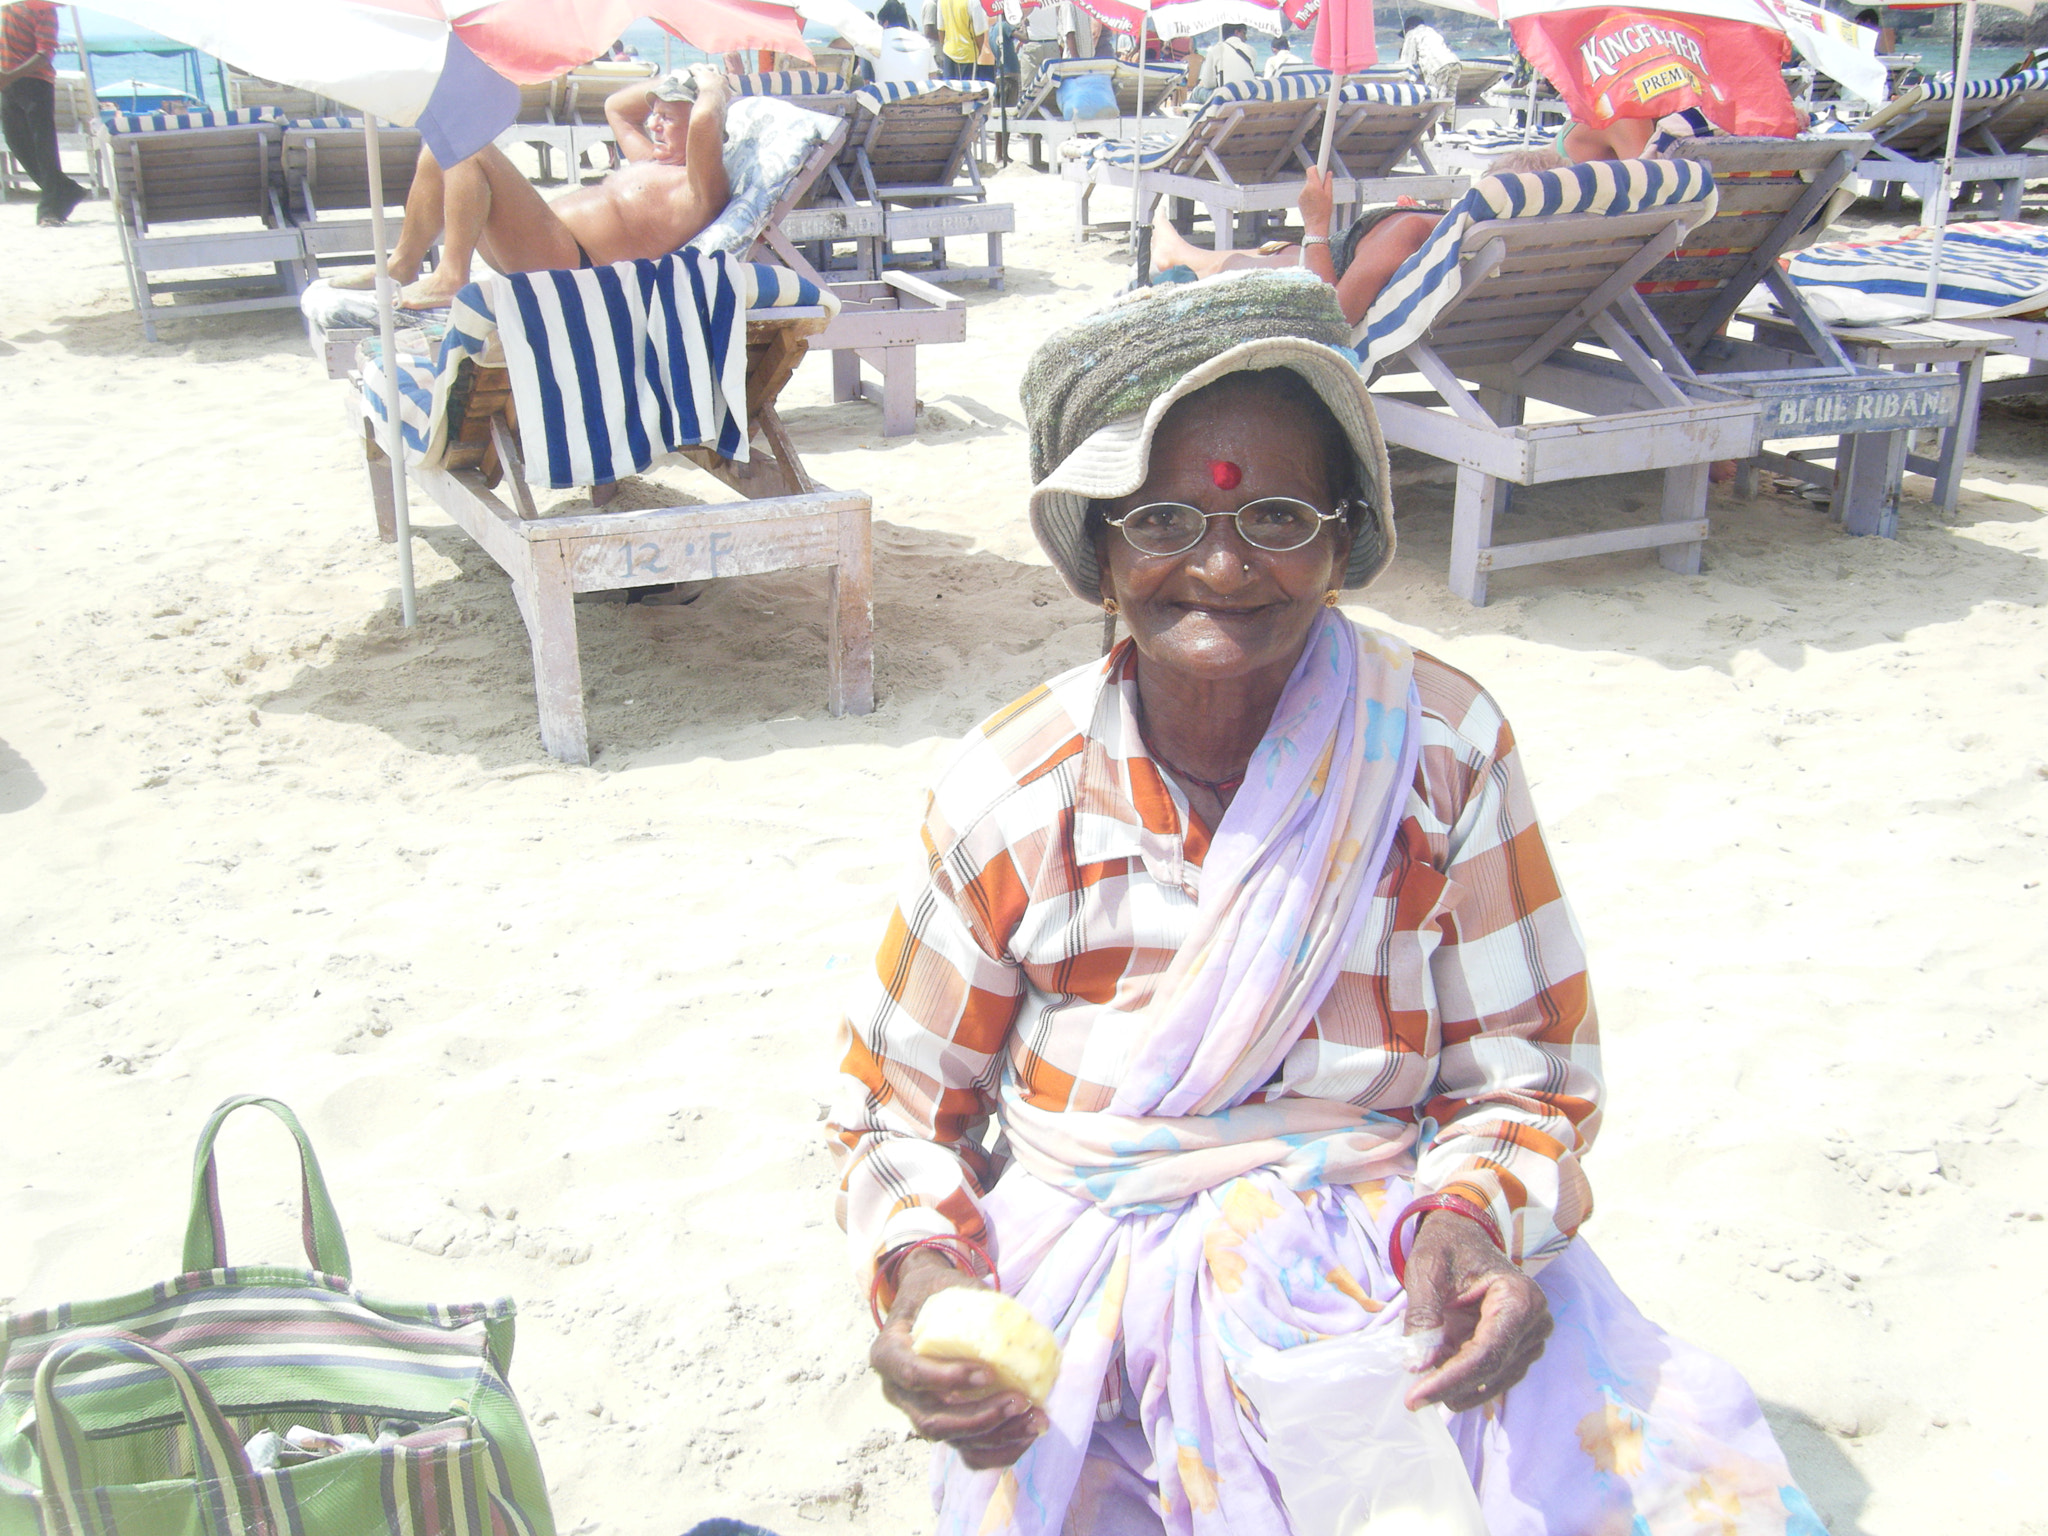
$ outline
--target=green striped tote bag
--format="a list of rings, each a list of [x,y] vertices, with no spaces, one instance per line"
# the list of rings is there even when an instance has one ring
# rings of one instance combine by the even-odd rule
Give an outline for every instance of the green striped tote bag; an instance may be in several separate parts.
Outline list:
[[[183,1274],[138,1294],[11,1316],[0,1322],[0,1536],[508,1536],[554,1536],[544,1481],[528,1427],[506,1381],[515,1326],[512,1302],[412,1306],[371,1299],[353,1287],[347,1246],[309,1141],[292,1111],[271,1098],[235,1097],[213,1112],[198,1143]],[[303,1239],[311,1268],[229,1266],[225,1255],[213,1145],[226,1115],[251,1103],[277,1114],[297,1140],[301,1158]]]

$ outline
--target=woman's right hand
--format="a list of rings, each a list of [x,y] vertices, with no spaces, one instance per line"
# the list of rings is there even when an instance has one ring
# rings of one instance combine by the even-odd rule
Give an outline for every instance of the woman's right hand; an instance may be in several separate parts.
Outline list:
[[[919,1437],[952,1444],[968,1467],[978,1470],[1012,1465],[1048,1427],[1047,1417],[1019,1392],[1000,1385],[991,1371],[975,1362],[922,1357],[912,1349],[911,1328],[922,1302],[938,1290],[957,1285],[973,1286],[981,1283],[928,1249],[910,1253],[898,1268],[896,1299],[870,1353],[870,1364],[882,1380],[884,1397],[906,1414]]]
[[[1304,183],[1297,205],[1302,217],[1305,233],[1328,238],[1334,206],[1334,177],[1331,173],[1312,166],[1307,169]]]

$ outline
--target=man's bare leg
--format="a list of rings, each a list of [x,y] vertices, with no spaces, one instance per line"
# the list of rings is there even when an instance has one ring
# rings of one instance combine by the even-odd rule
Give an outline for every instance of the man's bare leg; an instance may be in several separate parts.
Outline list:
[[[1299,265],[1299,246],[1289,245],[1277,252],[1264,254],[1248,251],[1217,252],[1200,248],[1189,242],[1171,222],[1167,199],[1162,199],[1154,218],[1151,248],[1153,271],[1158,274],[1176,266],[1187,266],[1200,279],[1233,270],[1293,267]]]
[[[423,267],[425,256],[443,232],[443,171],[429,150],[421,147],[412,184],[406,200],[403,227],[387,263],[392,280],[402,285],[416,281]],[[374,286],[374,272],[348,274],[331,280],[334,287],[346,289],[368,289]]]
[[[478,250],[501,273],[573,268],[580,264],[576,238],[500,148],[489,146],[440,174],[443,247],[441,262],[429,276],[409,284],[400,297],[400,307],[415,309],[444,308],[471,279],[471,262]]]

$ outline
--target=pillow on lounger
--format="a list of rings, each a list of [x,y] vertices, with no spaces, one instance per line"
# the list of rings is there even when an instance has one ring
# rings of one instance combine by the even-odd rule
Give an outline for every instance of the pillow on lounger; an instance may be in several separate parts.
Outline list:
[[[772,97],[750,97],[732,101],[727,110],[724,161],[732,192],[726,208],[713,223],[687,244],[687,248],[745,255],[765,227],[771,211],[812,151],[839,126],[838,120]]]

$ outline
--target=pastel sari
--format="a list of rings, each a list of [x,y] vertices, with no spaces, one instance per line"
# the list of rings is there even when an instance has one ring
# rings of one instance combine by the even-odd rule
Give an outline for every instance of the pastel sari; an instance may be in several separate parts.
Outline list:
[[[1006,1287],[1056,1331],[1065,1352],[1045,1434],[1011,1470],[975,1473],[944,1449],[935,1468],[942,1532],[957,1536],[1166,1531],[1178,1536],[1291,1536],[1291,1527],[1230,1371],[1250,1355],[1369,1328],[1401,1327],[1403,1299],[1388,1260],[1389,1227],[1410,1196],[1418,1127],[1347,1103],[1291,1096],[1250,1103],[1316,1014],[1359,933],[1415,779],[1419,709],[1408,647],[1323,613],[1204,860],[1195,926],[1154,994],[1111,1105],[1099,1112],[1052,1112],[1029,1104],[1006,1069],[997,1108],[1013,1163],[984,1202]],[[1451,1421],[1495,1536],[1721,1532],[1820,1535],[1745,1387],[1729,1368],[1668,1338],[1633,1311],[1580,1243],[1543,1273],[1560,1328],[1545,1359],[1503,1407]],[[1100,1423],[1135,1420],[1150,1457],[1151,1506],[1134,1521],[1098,1515],[1088,1492]]]

